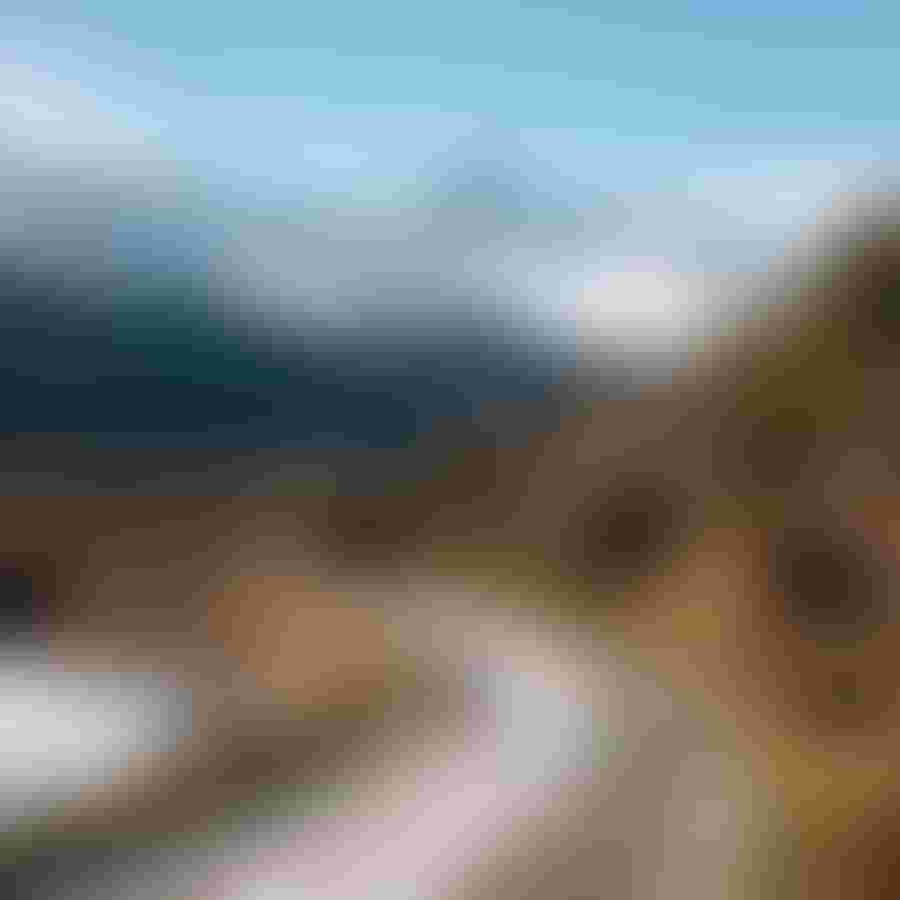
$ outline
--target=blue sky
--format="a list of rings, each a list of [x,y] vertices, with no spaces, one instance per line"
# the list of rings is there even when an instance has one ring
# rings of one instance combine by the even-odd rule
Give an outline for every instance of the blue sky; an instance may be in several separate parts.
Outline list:
[[[117,69],[171,92],[206,98],[278,98],[299,103],[305,115],[384,113],[390,129],[390,114],[431,115],[438,113],[481,117],[514,129],[562,129],[588,143],[658,145],[661,149],[710,145],[861,145],[886,154],[896,148],[898,129],[895,88],[900,6],[887,2],[836,3],[801,0],[789,5],[759,0],[744,10],[723,2],[601,4],[457,0],[446,4],[390,0],[379,2],[285,2],[225,3],[208,0],[125,3],[108,0],[80,0],[76,15],[47,3],[15,16],[12,2],[6,31],[28,33],[51,44],[55,35],[80,34],[93,64],[109,63],[111,82]],[[286,134],[301,124],[285,115],[280,127]],[[416,135],[393,134],[397,146]]]

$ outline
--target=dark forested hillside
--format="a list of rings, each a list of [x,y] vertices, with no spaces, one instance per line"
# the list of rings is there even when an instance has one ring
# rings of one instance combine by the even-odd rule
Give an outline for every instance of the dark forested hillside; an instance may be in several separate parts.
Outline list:
[[[346,447],[407,448],[440,420],[473,421],[484,408],[525,403],[531,428],[559,402],[562,368],[552,353],[513,336],[512,329],[464,315],[411,331],[401,321],[327,340],[298,324],[293,330],[270,331],[238,314],[254,299],[239,295],[236,287],[203,271],[149,266],[106,267],[86,275],[72,262],[51,267],[21,254],[0,256],[0,389],[3,433],[9,438],[28,436],[28,446],[48,455],[45,465],[55,471],[75,464],[75,454],[90,468],[90,449],[144,454],[192,454],[194,459],[240,451],[299,448],[325,453]],[[397,284],[407,304],[447,303],[447,285],[435,283]],[[125,464],[126,454],[118,453],[117,464]]]

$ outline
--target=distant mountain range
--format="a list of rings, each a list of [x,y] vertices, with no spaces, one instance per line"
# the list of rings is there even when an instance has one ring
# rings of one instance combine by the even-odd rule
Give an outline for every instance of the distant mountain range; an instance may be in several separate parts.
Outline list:
[[[178,466],[190,457],[192,467],[229,454],[294,448],[324,454],[354,447],[393,449],[413,446],[439,422],[478,422],[502,440],[511,427],[545,427],[570,395],[565,360],[553,349],[517,332],[515,324],[478,316],[482,298],[452,280],[423,276],[364,282],[359,286],[412,309],[430,304],[442,315],[423,315],[413,322],[379,317],[377,303],[370,310],[371,321],[351,330],[330,335],[305,324],[303,314],[282,327],[244,314],[260,301],[195,257],[177,266],[148,241],[80,266],[75,241],[64,254],[40,253],[41,247],[6,247],[0,257],[0,391],[5,448],[1,468],[27,467],[39,457],[48,472],[73,467],[90,471],[94,460],[138,459],[146,471]],[[505,408],[527,412],[491,419],[490,411]]]
[[[45,470],[139,457],[148,471],[245,452],[293,449],[325,454],[350,448],[401,448],[413,446],[440,423],[463,423],[498,440],[514,439],[517,431],[546,427],[579,392],[572,377],[575,350],[527,319],[516,284],[492,274],[493,260],[471,266],[472,252],[506,240],[543,243],[549,234],[570,235],[584,225],[563,192],[543,191],[527,164],[506,161],[488,148],[450,159],[409,210],[292,209],[280,214],[231,209],[214,187],[172,172],[143,183],[139,172],[123,180],[7,160],[0,167],[0,191],[9,202],[0,218],[0,431],[8,436],[0,465],[11,470],[41,456]],[[630,382],[628,371],[600,365],[600,390],[618,391]]]

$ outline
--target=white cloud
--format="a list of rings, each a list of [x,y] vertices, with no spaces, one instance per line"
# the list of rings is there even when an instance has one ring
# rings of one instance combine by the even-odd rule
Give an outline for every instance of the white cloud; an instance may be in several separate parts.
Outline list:
[[[151,120],[135,111],[103,99],[78,83],[19,61],[0,61],[0,129],[10,151],[19,153],[34,163],[146,162],[155,155],[154,129]]]
[[[775,232],[809,226],[835,195],[848,188],[868,166],[864,164],[825,159],[760,161],[751,167],[704,171],[696,174],[688,182],[690,196],[713,211],[723,213],[747,228],[769,229]]]

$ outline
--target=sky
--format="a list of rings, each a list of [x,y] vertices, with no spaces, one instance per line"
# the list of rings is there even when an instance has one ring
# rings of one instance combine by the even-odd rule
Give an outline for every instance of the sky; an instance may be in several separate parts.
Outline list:
[[[274,143],[295,141],[310,119],[339,120],[360,144],[386,145],[404,158],[404,145],[427,142],[426,130],[442,117],[448,130],[474,116],[511,129],[553,132],[577,145],[601,147],[614,158],[635,145],[660,148],[660,157],[677,157],[676,166],[717,148],[740,157],[781,148],[786,155],[816,147],[879,154],[897,150],[898,127],[894,83],[900,13],[892,2],[839,3],[804,0],[788,5],[764,0],[743,11],[734,4],[637,2],[617,11],[602,3],[472,2],[422,4],[398,0],[382,2],[268,2],[224,4],[209,1],[132,4],[93,0],[70,4],[37,3],[17,14],[12,0],[3,29],[10,44],[19,41],[73,69],[95,70],[97,90],[126,93],[159,93],[157,118],[178,120],[180,103],[207,101],[205,117],[233,119],[242,106],[253,108],[250,129],[232,134],[249,158],[254,152],[253,134],[260,119],[279,132]],[[369,148],[340,148],[337,140],[330,149],[350,168]]]
[[[613,194],[626,213],[613,241],[604,229],[587,234],[592,258],[586,261],[584,235],[564,249],[551,240],[516,276],[548,294],[548,279],[570,284],[585,272],[641,268],[640,291],[651,290],[656,317],[675,316],[670,298],[684,295],[684,271],[752,265],[810,220],[832,192],[875,168],[893,166],[900,148],[895,81],[900,8],[891,2],[759,2],[743,5],[716,2],[603,4],[459,0],[452,4],[385,2],[174,2],[133,3],[87,0],[77,3],[6,1],[0,22],[0,130],[35,160],[76,159],[108,172],[132,165],[145,175],[173,165],[212,187],[220,201],[244,209],[379,207],[399,217],[462,159],[513,160],[520,177],[554,203],[594,210]],[[520,265],[523,250],[505,244],[487,263],[495,273]],[[628,278],[600,278],[620,293]],[[672,269],[678,275],[676,287],[661,276]],[[380,225],[370,223],[370,236],[381,241]]]

